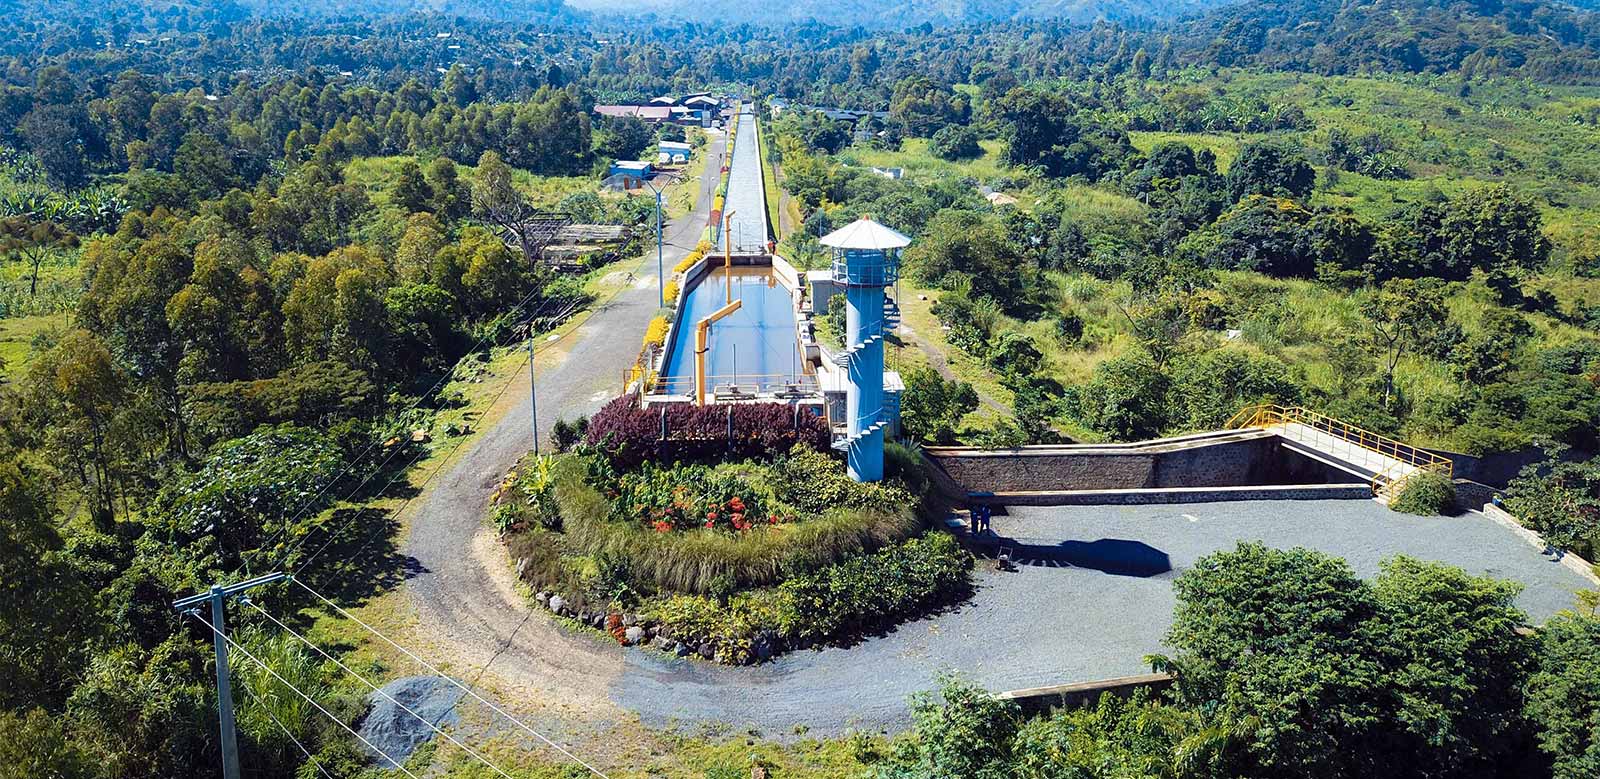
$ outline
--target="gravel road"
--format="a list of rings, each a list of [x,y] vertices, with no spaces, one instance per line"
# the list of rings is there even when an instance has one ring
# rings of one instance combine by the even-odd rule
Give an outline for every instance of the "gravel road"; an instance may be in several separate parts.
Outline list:
[[[520,708],[538,710],[541,721],[567,732],[637,716],[647,725],[717,722],[779,738],[793,736],[801,724],[814,736],[905,727],[909,694],[930,688],[941,671],[961,671],[992,689],[1012,689],[1142,672],[1144,654],[1159,652],[1173,604],[1171,579],[1199,556],[1250,538],[1281,546],[1309,546],[1347,557],[1361,575],[1373,575],[1379,559],[1399,551],[1525,582],[1528,588],[1519,602],[1539,621],[1566,604],[1583,581],[1479,515],[1426,519],[1399,516],[1370,501],[1282,501],[1164,506],[1017,509],[994,523],[1036,562],[1015,573],[979,572],[977,597],[956,610],[922,619],[851,648],[792,653],[757,668],[728,668],[629,648],[564,628],[517,597],[503,553],[483,520],[486,501],[497,482],[528,448],[530,420],[526,377],[513,378],[506,404],[481,419],[482,430],[412,506],[402,549],[417,562],[405,589],[416,609],[411,638],[453,673],[473,680]],[[652,258],[640,260],[639,279],[539,358],[540,427],[546,431],[555,418],[593,412],[618,389],[621,367],[634,357],[641,331],[656,308]],[[683,255],[703,223],[711,196],[702,190],[695,214],[672,225],[670,265]]]

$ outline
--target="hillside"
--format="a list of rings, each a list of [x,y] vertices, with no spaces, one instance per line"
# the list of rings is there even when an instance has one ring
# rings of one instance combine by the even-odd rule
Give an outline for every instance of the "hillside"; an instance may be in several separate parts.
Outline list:
[[[1571,5],[1535,0],[1253,0],[1217,10],[1180,25],[1177,46],[1192,57],[1222,65],[1240,65],[1336,74],[1383,71],[1440,73],[1459,70],[1469,76],[1513,73],[1542,81],[1593,81],[1600,73],[1600,15],[1574,9]]]
[[[816,0],[773,7],[732,0],[567,0],[567,6],[603,15],[653,14],[663,19],[722,19],[737,23],[775,25],[813,21],[840,27],[860,26],[877,29],[902,29],[928,23],[938,27],[1001,21],[1059,19],[1076,22],[1175,19],[1230,4],[1238,0],[888,0],[879,3],[868,0]]]

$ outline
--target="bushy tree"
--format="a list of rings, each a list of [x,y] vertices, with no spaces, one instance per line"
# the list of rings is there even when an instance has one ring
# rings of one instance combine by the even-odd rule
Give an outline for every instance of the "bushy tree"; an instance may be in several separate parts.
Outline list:
[[[1096,367],[1090,380],[1085,384],[1068,388],[1067,408],[1082,424],[1114,441],[1134,441],[1156,437],[1168,424],[1168,396],[1170,380],[1147,354],[1133,352],[1107,360]]]
[[[937,157],[947,160],[960,160],[976,158],[982,156],[983,150],[979,144],[977,133],[968,126],[950,125],[940,129],[932,135],[929,144],[929,151]]]
[[[1551,546],[1576,552],[1593,560],[1595,550],[1600,549],[1600,461],[1570,461],[1556,456],[1546,461],[1527,466],[1507,487],[1506,508],[1527,526],[1539,532]]]
[[[969,110],[966,96],[952,90],[948,84],[941,83],[925,75],[917,74],[902,79],[894,85],[890,101],[889,116],[904,126],[909,136],[930,137],[940,130],[954,124],[964,124]]]
[[[924,366],[914,369],[905,375],[905,388],[901,400],[901,424],[908,435],[929,443],[952,443],[955,437],[956,427],[967,414],[976,410],[978,403],[977,393],[970,384],[956,380],[946,380],[930,367]]]
[[[150,526],[153,537],[182,550],[188,559],[207,562],[219,569],[231,569],[256,552],[264,541],[276,536],[278,548],[262,550],[268,558],[287,565],[282,553],[296,546],[316,525],[317,514],[333,499],[335,490],[325,488],[340,474],[345,460],[339,447],[324,434],[304,428],[285,426],[267,429],[219,445],[201,468],[171,481],[156,498]],[[302,555],[314,550],[300,549]]]
[[[1302,201],[1308,199],[1315,183],[1315,172],[1299,147],[1276,142],[1262,141],[1244,145],[1226,174],[1226,184],[1233,198],[1238,200],[1250,195],[1263,195],[1271,197],[1284,197]]]
[[[1240,748],[1227,775],[1277,777],[1363,777],[1380,764],[1393,776],[1476,775],[1515,760],[1521,746],[1520,689],[1526,678],[1528,646],[1518,632],[1527,618],[1514,606],[1517,585],[1468,575],[1452,567],[1402,558],[1386,561],[1375,585],[1361,581],[1344,561],[1306,549],[1278,550],[1252,543],[1202,558],[1174,582],[1179,604],[1166,642],[1177,654],[1157,662],[1175,672],[1180,703],[1206,711]]]
[[[997,699],[985,690],[954,677],[944,677],[937,695],[918,695],[912,699],[912,714],[918,736],[917,741],[898,753],[877,775],[882,779],[996,779],[1011,776],[1008,770],[1012,743],[1022,719],[1014,703]]]
[[[1556,779],[1586,779],[1600,774],[1600,618],[1561,613],[1545,624],[1537,634],[1538,664],[1528,683],[1527,715],[1537,732],[1539,748],[1552,762],[1551,775]]]
[[[1079,116],[1071,100],[1061,94],[1018,88],[1009,92],[996,102],[994,110],[1003,127],[1007,143],[1005,158],[1011,165],[1039,167],[1046,175],[1057,177],[1080,176],[1091,181],[1097,181],[1121,167],[1135,152],[1126,132]]]

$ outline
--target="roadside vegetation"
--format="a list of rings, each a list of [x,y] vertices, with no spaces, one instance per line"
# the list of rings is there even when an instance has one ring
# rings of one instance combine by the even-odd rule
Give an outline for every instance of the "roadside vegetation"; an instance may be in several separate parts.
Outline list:
[[[1249,0],[1173,23],[1075,25],[1046,20],[937,25],[892,15],[888,30],[603,23],[560,3],[466,4],[449,16],[367,0],[272,10],[259,4],[50,1],[14,4],[0,27],[0,477],[0,776],[74,779],[215,777],[219,755],[209,630],[170,608],[175,597],[283,565],[389,632],[408,626],[395,515],[470,438],[522,366],[524,340],[567,331],[620,283],[605,278],[639,243],[573,256],[565,273],[531,260],[527,215],[555,208],[586,222],[647,226],[654,198],[597,191],[609,160],[648,157],[657,139],[702,141],[700,134],[592,115],[592,105],[723,85],[791,103],[762,139],[792,200],[784,251],[804,268],[824,262],[816,238],[864,213],[915,238],[899,294],[909,332],[888,358],[906,376],[905,429],[921,444],[1120,440],[1215,426],[1246,402],[1301,402],[1398,438],[1479,454],[1548,450],[1504,491],[1504,505],[1556,547],[1592,557],[1600,547],[1600,155],[1600,24],[1584,3]],[[606,753],[609,775],[726,779],[764,769],[773,777],[1351,777],[1372,775],[1592,777],[1599,774],[1596,594],[1536,630],[1513,605],[1510,585],[1422,562],[1396,559],[1370,584],[1320,554],[1247,547],[1208,558],[1179,578],[1168,691],[1026,721],[987,694],[958,684],[915,704],[916,732],[814,740],[801,733],[666,732],[620,723],[629,744]],[[520,464],[493,513],[531,599],[623,641],[730,664],[861,639],[967,597],[973,560],[938,530],[913,448],[892,450],[891,481],[870,489],[846,480],[822,433],[751,410],[742,447],[696,448],[727,429],[702,418],[699,443],[654,450],[657,421],[611,413],[562,438],[569,452]],[[386,777],[351,737],[275,682],[237,662],[240,746],[252,776]],[[366,712],[365,690],[247,610],[234,609],[233,635],[346,722]],[[392,649],[281,588],[257,596],[347,662],[384,681],[411,670]],[[527,776],[572,777],[575,770],[492,734],[486,749]],[[484,776],[462,752],[434,743],[408,761],[419,776]],[[706,163],[702,150],[667,199],[670,214],[687,213]],[[804,106],[887,111],[850,125]]]
[[[623,396],[595,416],[560,428],[556,443],[567,452],[526,461],[498,490],[492,513],[514,566],[538,604],[588,627],[609,631],[618,641],[734,665],[765,661],[784,651],[854,640],[966,597],[973,558],[946,533],[923,534],[939,507],[916,456],[891,446],[887,481],[875,485],[852,482],[829,445],[830,435],[823,421],[785,405],[675,406],[667,411],[668,438],[660,442],[661,416]]]

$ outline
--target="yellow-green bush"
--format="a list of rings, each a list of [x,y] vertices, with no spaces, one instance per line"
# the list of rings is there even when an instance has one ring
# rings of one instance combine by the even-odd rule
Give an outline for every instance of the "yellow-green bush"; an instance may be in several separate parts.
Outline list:
[[[658,315],[650,321],[645,332],[643,342],[645,346],[663,346],[669,324],[665,315]],[[677,290],[673,289],[674,295]]]

